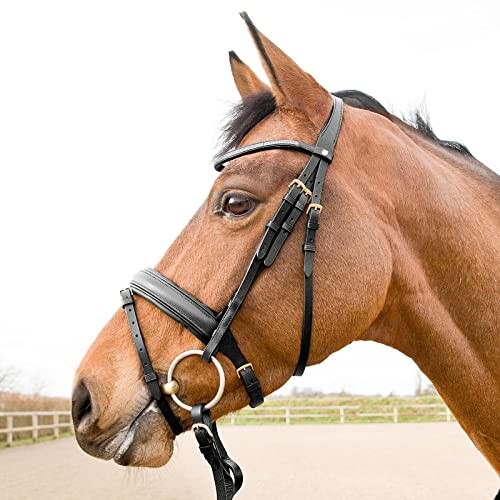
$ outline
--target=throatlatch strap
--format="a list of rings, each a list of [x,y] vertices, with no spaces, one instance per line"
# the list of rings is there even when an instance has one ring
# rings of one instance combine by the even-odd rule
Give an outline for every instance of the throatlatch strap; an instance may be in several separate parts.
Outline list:
[[[122,306],[125,312],[133,339],[144,373],[144,378],[152,395],[174,434],[178,435],[183,432],[181,423],[173,412],[161,391],[157,375],[153,368],[138,321],[135,309],[134,300],[131,292],[128,288],[120,291]]]
[[[312,191],[312,198],[309,206],[304,245],[304,310],[300,353],[294,375],[301,376],[306,367],[310,350],[313,315],[313,274],[314,254],[316,250],[315,239],[319,224],[320,214],[322,210],[321,199],[324,183],[328,167],[333,159],[331,160],[320,159]],[[343,114],[343,101],[339,98],[333,96],[334,101],[333,110],[328,121],[325,125],[323,132],[318,139],[318,143],[326,147],[331,147],[333,152],[336,145],[340,131]]]
[[[210,411],[205,409],[203,404],[198,404],[193,406],[191,412],[193,424],[192,428],[199,445],[200,450],[212,469],[216,490],[217,500],[231,500],[241,487],[243,480],[243,475],[239,466],[228,455],[224,447],[218,434],[216,423],[211,420]]]

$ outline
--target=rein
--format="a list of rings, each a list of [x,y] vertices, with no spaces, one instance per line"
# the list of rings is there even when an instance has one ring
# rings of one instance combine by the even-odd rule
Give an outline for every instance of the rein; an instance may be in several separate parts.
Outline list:
[[[243,479],[242,470],[228,455],[220,439],[216,424],[211,418],[210,409],[217,404],[224,392],[225,378],[223,368],[215,357],[219,351],[230,359],[249,397],[249,404],[253,409],[264,402],[261,386],[252,366],[241,351],[231,330],[232,323],[253,284],[263,270],[272,265],[301,215],[306,211],[307,217],[304,247],[304,309],[300,350],[294,375],[301,376],[306,367],[310,349],[313,311],[313,270],[316,234],[322,209],[321,200],[325,177],[339,136],[343,114],[343,100],[333,95],[333,105],[330,114],[319,135],[315,145],[293,140],[274,140],[257,143],[236,149],[216,159],[214,167],[218,172],[222,171],[228,162],[246,155],[272,149],[285,149],[299,151],[310,155],[309,159],[299,176],[290,183],[288,189],[272,219],[267,223],[263,237],[239,286],[224,309],[217,313],[186,291],[154,269],[146,269],[134,275],[129,287],[120,292],[123,306],[142,367],[146,384],[175,436],[185,431],[182,424],[170,406],[170,400],[191,413],[193,430],[202,453],[212,468],[218,500],[230,500],[241,487]],[[151,362],[137,318],[134,302],[134,295],[140,296],[186,328],[206,346],[204,350],[185,351],[174,359],[168,371],[167,382],[161,384]],[[176,396],[179,386],[173,377],[174,369],[181,360],[192,355],[200,355],[204,361],[214,363],[218,371],[220,382],[216,396],[209,402],[190,406],[184,403]]]

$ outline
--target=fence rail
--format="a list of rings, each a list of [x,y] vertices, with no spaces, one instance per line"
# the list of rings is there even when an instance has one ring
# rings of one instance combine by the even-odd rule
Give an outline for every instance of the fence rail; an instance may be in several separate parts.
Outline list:
[[[12,446],[15,434],[26,433],[31,433],[31,439],[35,442],[40,438],[40,431],[51,430],[54,438],[60,437],[60,429],[68,429],[71,433],[73,428],[70,411],[39,411],[29,412],[23,411],[21,412],[0,412],[0,418],[5,418],[6,422],[6,428],[0,428],[0,435],[6,434],[6,446]],[[25,421],[27,417],[31,418],[31,426],[21,425],[16,425],[21,417]],[[52,423],[48,424],[40,424],[40,418],[46,420],[51,418]],[[62,416],[65,421],[60,421]]]
[[[224,423],[233,425],[247,421],[275,421],[289,425],[297,421],[315,421],[320,420],[344,424],[350,422],[380,419],[398,423],[416,418],[427,419],[437,419],[448,422],[454,421],[453,416],[445,404],[407,404],[405,405],[381,405],[374,407],[368,407],[360,405],[301,406],[266,406],[253,410],[245,410],[231,414],[223,419]],[[6,446],[12,446],[15,434],[30,433],[32,440],[36,442],[40,436],[40,431],[52,431],[51,434],[56,438],[60,437],[60,429],[67,429],[72,433],[71,411],[38,411],[30,412],[24,411],[22,412],[0,412],[0,419],[5,419],[6,427],[0,429],[0,435],[6,435]],[[31,418],[31,425],[17,425],[21,419]],[[51,420],[51,423],[40,423],[40,419]]]
[[[262,420],[266,421],[273,420],[289,425],[298,420],[326,420],[343,424],[350,421],[361,421],[369,419],[386,419],[395,423],[399,423],[403,421],[423,419],[436,419],[448,422],[454,421],[453,415],[447,406],[443,404],[408,404],[404,405],[381,405],[373,409],[382,411],[370,411],[371,409],[359,405],[353,406],[348,405],[330,406],[272,406],[262,407],[258,410],[242,411],[234,413],[223,419],[224,423],[236,424],[248,420]]]

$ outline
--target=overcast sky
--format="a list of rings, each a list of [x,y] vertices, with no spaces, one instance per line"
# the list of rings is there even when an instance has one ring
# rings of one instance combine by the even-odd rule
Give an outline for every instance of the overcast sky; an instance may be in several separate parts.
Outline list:
[[[206,196],[217,174],[209,167],[221,118],[238,96],[230,74],[227,51],[233,49],[263,77],[256,52],[238,12],[246,8],[258,27],[330,90],[357,88],[373,95],[394,112],[406,112],[425,101],[437,135],[465,143],[478,158],[498,172],[499,69],[500,27],[498,1],[452,1],[248,2],[192,2],[26,1],[0,2],[0,139],[1,197],[0,365],[13,365],[22,372],[21,388],[28,391],[43,381],[47,394],[68,395],[75,367],[96,335],[119,305],[119,291],[137,270],[155,264]],[[345,390],[360,393],[410,393],[414,390],[416,369],[413,362],[398,352],[372,343],[355,343],[290,383],[332,391]],[[135,238],[131,238],[129,227],[135,227]],[[179,187],[189,185],[189,195]]]

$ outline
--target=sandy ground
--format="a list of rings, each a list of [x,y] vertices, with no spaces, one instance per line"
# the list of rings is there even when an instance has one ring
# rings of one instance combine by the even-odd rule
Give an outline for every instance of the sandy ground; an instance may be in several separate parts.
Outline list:
[[[468,500],[493,499],[500,485],[498,477],[475,449],[458,425],[451,423],[432,423],[428,424],[366,424],[354,425],[222,427],[221,433],[230,453],[241,465],[245,474],[245,484],[237,499],[245,499],[358,499],[413,499]],[[180,437],[173,461],[161,470],[130,470],[94,459],[81,452],[73,438],[0,451],[0,499],[5,500],[44,499],[115,500],[215,499],[210,470],[197,451],[193,436],[189,433]]]

